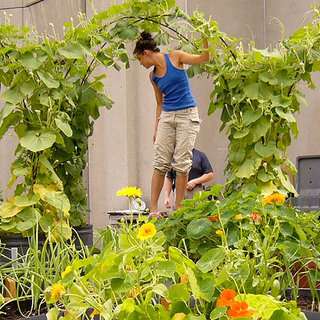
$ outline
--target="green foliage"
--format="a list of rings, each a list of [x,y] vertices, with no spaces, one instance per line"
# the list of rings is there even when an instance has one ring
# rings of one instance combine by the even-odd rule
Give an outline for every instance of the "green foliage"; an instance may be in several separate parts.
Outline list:
[[[309,279],[310,285],[314,286],[320,279],[318,273],[309,266],[315,261],[319,261],[320,243],[320,234],[319,212],[309,213],[303,213],[285,204],[267,204],[268,198],[264,198],[258,193],[254,191],[246,193],[242,191],[236,192],[221,200],[208,200],[208,196],[218,196],[217,189],[195,195],[194,199],[184,201],[184,206],[165,219],[157,222],[158,228],[163,231],[167,238],[168,245],[176,246],[195,261],[198,268],[205,273],[213,273],[215,283],[225,287],[233,287],[236,282],[237,288],[243,288],[244,292],[266,294],[272,292],[277,296],[288,287],[299,287],[299,278]],[[280,284],[280,288],[275,288],[276,283]]]
[[[228,178],[228,187],[229,191],[236,190],[242,186],[246,188],[255,183],[264,194],[269,194],[277,190],[296,193],[287,176],[288,172],[295,174],[295,168],[287,158],[287,149],[291,142],[292,136],[296,137],[298,133],[297,125],[294,114],[299,111],[303,96],[297,84],[303,80],[311,88],[315,88],[310,75],[319,68],[319,35],[320,27],[318,11],[315,10],[314,21],[294,33],[290,38],[280,42],[278,46],[272,50],[268,49],[260,50],[256,49],[252,43],[245,52],[240,41],[236,39],[225,40],[223,35],[216,36],[216,30],[211,31],[202,29],[203,36],[207,38],[214,48],[212,54],[213,58],[210,65],[200,67],[200,72],[206,72],[214,77],[214,87],[210,97],[211,101],[208,112],[210,114],[221,108],[221,130],[225,129],[230,143],[226,171]],[[202,17],[197,15],[191,17],[191,21],[206,27],[210,24]]]
[[[0,315],[4,316],[7,307],[16,303],[20,311],[26,318],[28,314],[36,312],[44,307],[44,301],[45,289],[58,281],[61,277],[61,273],[71,264],[73,260],[87,258],[89,255],[88,249],[82,244],[81,240],[77,239],[77,247],[73,241],[67,243],[62,241],[58,243],[52,243],[49,238],[45,240],[40,238],[35,234],[27,240],[29,240],[29,248],[23,252],[20,251],[14,259],[9,260],[7,250],[12,250],[7,248],[5,249],[1,248],[0,256],[1,260],[0,271]],[[8,291],[12,290],[12,286],[8,286],[8,278],[13,283],[16,290],[16,294],[8,298]],[[4,295],[6,297],[2,302],[1,299]],[[31,301],[30,305],[27,303]]]
[[[58,320],[58,310],[74,318],[83,316],[88,310],[91,316],[98,315],[103,319],[154,319],[173,320],[188,319],[192,320],[219,319],[231,319],[227,315],[228,307],[215,307],[216,301],[223,286],[215,281],[217,274],[210,269],[203,269],[201,263],[196,264],[180,250],[174,247],[164,248],[165,237],[162,231],[156,233],[153,237],[146,240],[139,239],[139,231],[144,225],[135,227],[123,224],[119,229],[105,229],[102,234],[104,239],[101,253],[90,256],[84,259],[76,259],[63,274],[62,278],[57,281],[63,290],[59,298],[54,300],[52,295],[54,284],[47,289],[47,301],[51,306],[49,313],[53,320]],[[267,295],[241,294],[236,296],[238,301],[246,301],[253,312],[251,319],[267,320],[278,315],[280,311],[295,319],[305,319],[294,303],[281,302]],[[220,247],[209,253],[205,260],[216,260],[217,265],[223,258]],[[143,223],[146,218],[140,218],[139,223]]]
[[[129,60],[126,48],[127,42],[137,39],[142,30],[153,32],[160,44],[167,44],[170,37],[178,40],[182,49],[195,53],[201,52],[202,40],[196,38],[196,33],[209,40],[212,61],[206,65],[190,67],[189,75],[204,73],[214,77],[214,86],[208,113],[221,109],[222,128],[226,128],[230,143],[227,169],[228,186],[231,190],[242,185],[249,189],[252,184],[256,184],[265,195],[279,189],[290,192],[295,192],[283,170],[284,166],[293,171],[294,167],[287,158],[286,150],[291,141],[291,135],[299,132],[293,114],[300,109],[301,94],[295,85],[301,80],[306,81],[312,88],[311,72],[317,70],[319,63],[317,52],[319,24],[316,16],[313,23],[298,31],[289,39],[282,42],[276,50],[272,51],[251,48],[246,53],[237,39],[229,38],[220,31],[215,21],[205,19],[203,14],[196,12],[189,16],[175,6],[175,1],[161,0],[150,2],[129,0],[122,4],[114,6],[96,15],[88,22],[82,17],[78,26],[66,22],[64,40],[30,36],[29,30],[20,30],[8,25],[1,25],[0,52],[0,80],[7,90],[2,95],[5,105],[0,114],[0,137],[13,125],[20,141],[16,153],[17,160],[12,164],[11,186],[18,177],[24,181],[16,187],[16,195],[32,196],[34,184],[53,189],[56,193],[64,192],[70,200],[70,216],[42,199],[35,206],[45,221],[54,221],[55,225],[66,225],[69,218],[73,226],[86,223],[87,199],[82,175],[87,163],[88,138],[92,133],[94,120],[99,118],[99,107],[111,108],[112,100],[104,94],[103,76],[91,77],[92,73],[99,64],[119,70],[122,64],[129,68]],[[0,209],[1,222],[0,227],[2,231],[19,232],[15,226],[21,221],[19,211],[12,200],[11,209],[17,212],[12,219],[6,220],[8,205]],[[39,156],[44,156],[51,168],[40,165]]]

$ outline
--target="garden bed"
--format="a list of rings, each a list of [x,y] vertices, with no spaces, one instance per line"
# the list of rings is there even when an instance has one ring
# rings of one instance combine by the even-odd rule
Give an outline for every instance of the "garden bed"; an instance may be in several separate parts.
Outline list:
[[[13,302],[5,306],[5,307],[2,311],[6,313],[5,315],[0,315],[1,320],[3,316],[6,320],[21,320],[25,319],[36,320],[45,320],[47,319],[46,314],[46,307],[44,304],[40,309],[38,313],[40,315],[35,315],[34,313],[30,315],[27,314],[31,311],[29,311],[31,308],[31,301],[25,301],[19,303],[19,308],[18,308],[17,302]],[[19,311],[20,307],[21,312],[24,314],[24,318]],[[25,317],[28,316],[27,318]]]
[[[292,293],[291,289],[287,290],[285,295],[288,300],[292,300],[290,299],[296,300],[298,305],[305,314],[308,320],[320,320],[320,304],[318,299],[314,298],[311,289],[305,288],[300,288],[298,292],[298,295],[296,299],[295,298]],[[319,300],[320,295],[320,289],[316,290],[317,294]]]

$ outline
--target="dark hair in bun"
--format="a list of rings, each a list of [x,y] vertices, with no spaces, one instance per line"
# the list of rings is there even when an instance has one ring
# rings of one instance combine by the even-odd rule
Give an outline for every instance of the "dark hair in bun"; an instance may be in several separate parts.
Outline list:
[[[136,42],[136,45],[133,54],[137,55],[138,54],[142,54],[144,50],[149,50],[155,52],[160,52],[160,49],[158,48],[156,43],[151,34],[148,32],[143,31],[140,35],[140,39]]]

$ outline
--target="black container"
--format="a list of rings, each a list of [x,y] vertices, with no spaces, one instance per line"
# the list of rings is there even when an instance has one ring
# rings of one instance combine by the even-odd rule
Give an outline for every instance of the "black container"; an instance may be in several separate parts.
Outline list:
[[[8,235],[0,236],[0,265],[7,263],[19,256],[26,254],[29,247],[30,238],[26,238],[19,234],[10,234]],[[82,244],[89,247],[93,245],[93,225],[85,225],[87,226],[76,227],[74,228],[73,237],[77,249],[81,249],[80,239]],[[38,246],[41,248],[46,238],[44,234],[39,234],[38,239]]]
[[[93,227],[90,223],[89,225],[77,227],[74,227],[75,230],[78,235],[78,237],[74,232],[73,236],[75,240],[76,247],[79,247],[80,245],[78,238],[79,237],[84,245],[91,247],[93,246]]]
[[[307,319],[310,320],[320,320],[320,312],[314,312],[308,311],[304,311],[304,315],[305,314]]]
[[[44,314],[37,316],[33,316],[26,319],[33,320],[47,320],[47,316]]]
[[[304,298],[312,301],[313,298],[311,289],[307,288],[301,288],[299,289],[298,290],[298,299],[300,298]],[[303,312],[306,316],[308,320],[320,320],[320,312],[304,310],[302,310]],[[287,289],[284,297],[288,300],[292,300],[293,298],[292,290],[291,289]],[[320,289],[316,289],[317,295],[320,300]],[[299,306],[303,309],[303,305]]]

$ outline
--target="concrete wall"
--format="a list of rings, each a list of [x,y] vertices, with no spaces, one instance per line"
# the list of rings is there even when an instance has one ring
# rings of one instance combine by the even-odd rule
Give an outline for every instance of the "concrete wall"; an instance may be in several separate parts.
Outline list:
[[[150,180],[152,172],[152,161],[153,153],[152,138],[155,108],[155,100],[147,71],[132,60],[131,69],[119,71],[108,70],[105,82],[107,92],[115,102],[112,110],[101,110],[101,116],[95,125],[95,131],[90,140],[89,167],[91,222],[100,227],[106,224],[106,211],[127,207],[127,202],[114,196],[118,189],[129,184],[140,186],[144,192],[144,198],[148,203],[150,196]],[[280,28],[276,22],[279,18],[286,27],[285,37],[304,24],[308,17],[304,15],[315,1],[305,0],[179,0],[177,4],[190,13],[197,9],[213,16],[218,22],[222,30],[231,35],[241,37],[246,42],[253,38],[259,48],[276,43],[281,37]],[[192,79],[193,91],[198,103],[202,120],[202,126],[196,146],[206,152],[216,171],[216,182],[224,182],[223,172],[227,151],[227,140],[224,134],[219,132],[220,121],[218,113],[208,117],[207,111],[212,84],[210,79]],[[56,25],[56,33],[61,34],[63,21],[69,20],[70,16],[76,16],[79,10],[85,10],[90,17],[95,10],[99,11],[114,3],[120,3],[122,0],[96,0],[93,10],[88,1],[80,0],[63,0],[64,11],[60,9],[62,0],[46,0],[40,4],[22,11],[16,10],[14,23],[20,24],[24,22],[35,25],[42,31],[47,30],[49,21]],[[320,111],[317,107],[318,91],[305,90],[307,99],[310,104],[309,108],[304,108],[298,117],[300,135],[289,150],[290,157],[294,162],[297,155],[310,154],[320,154],[318,122]],[[12,141],[0,141],[0,171],[3,178],[0,182],[1,188],[7,176],[7,166],[10,157],[8,145],[12,145]],[[102,67],[98,72],[106,72]],[[6,0],[12,4],[13,0]],[[18,4],[24,2],[16,0]],[[6,1],[2,0],[0,6]]]

